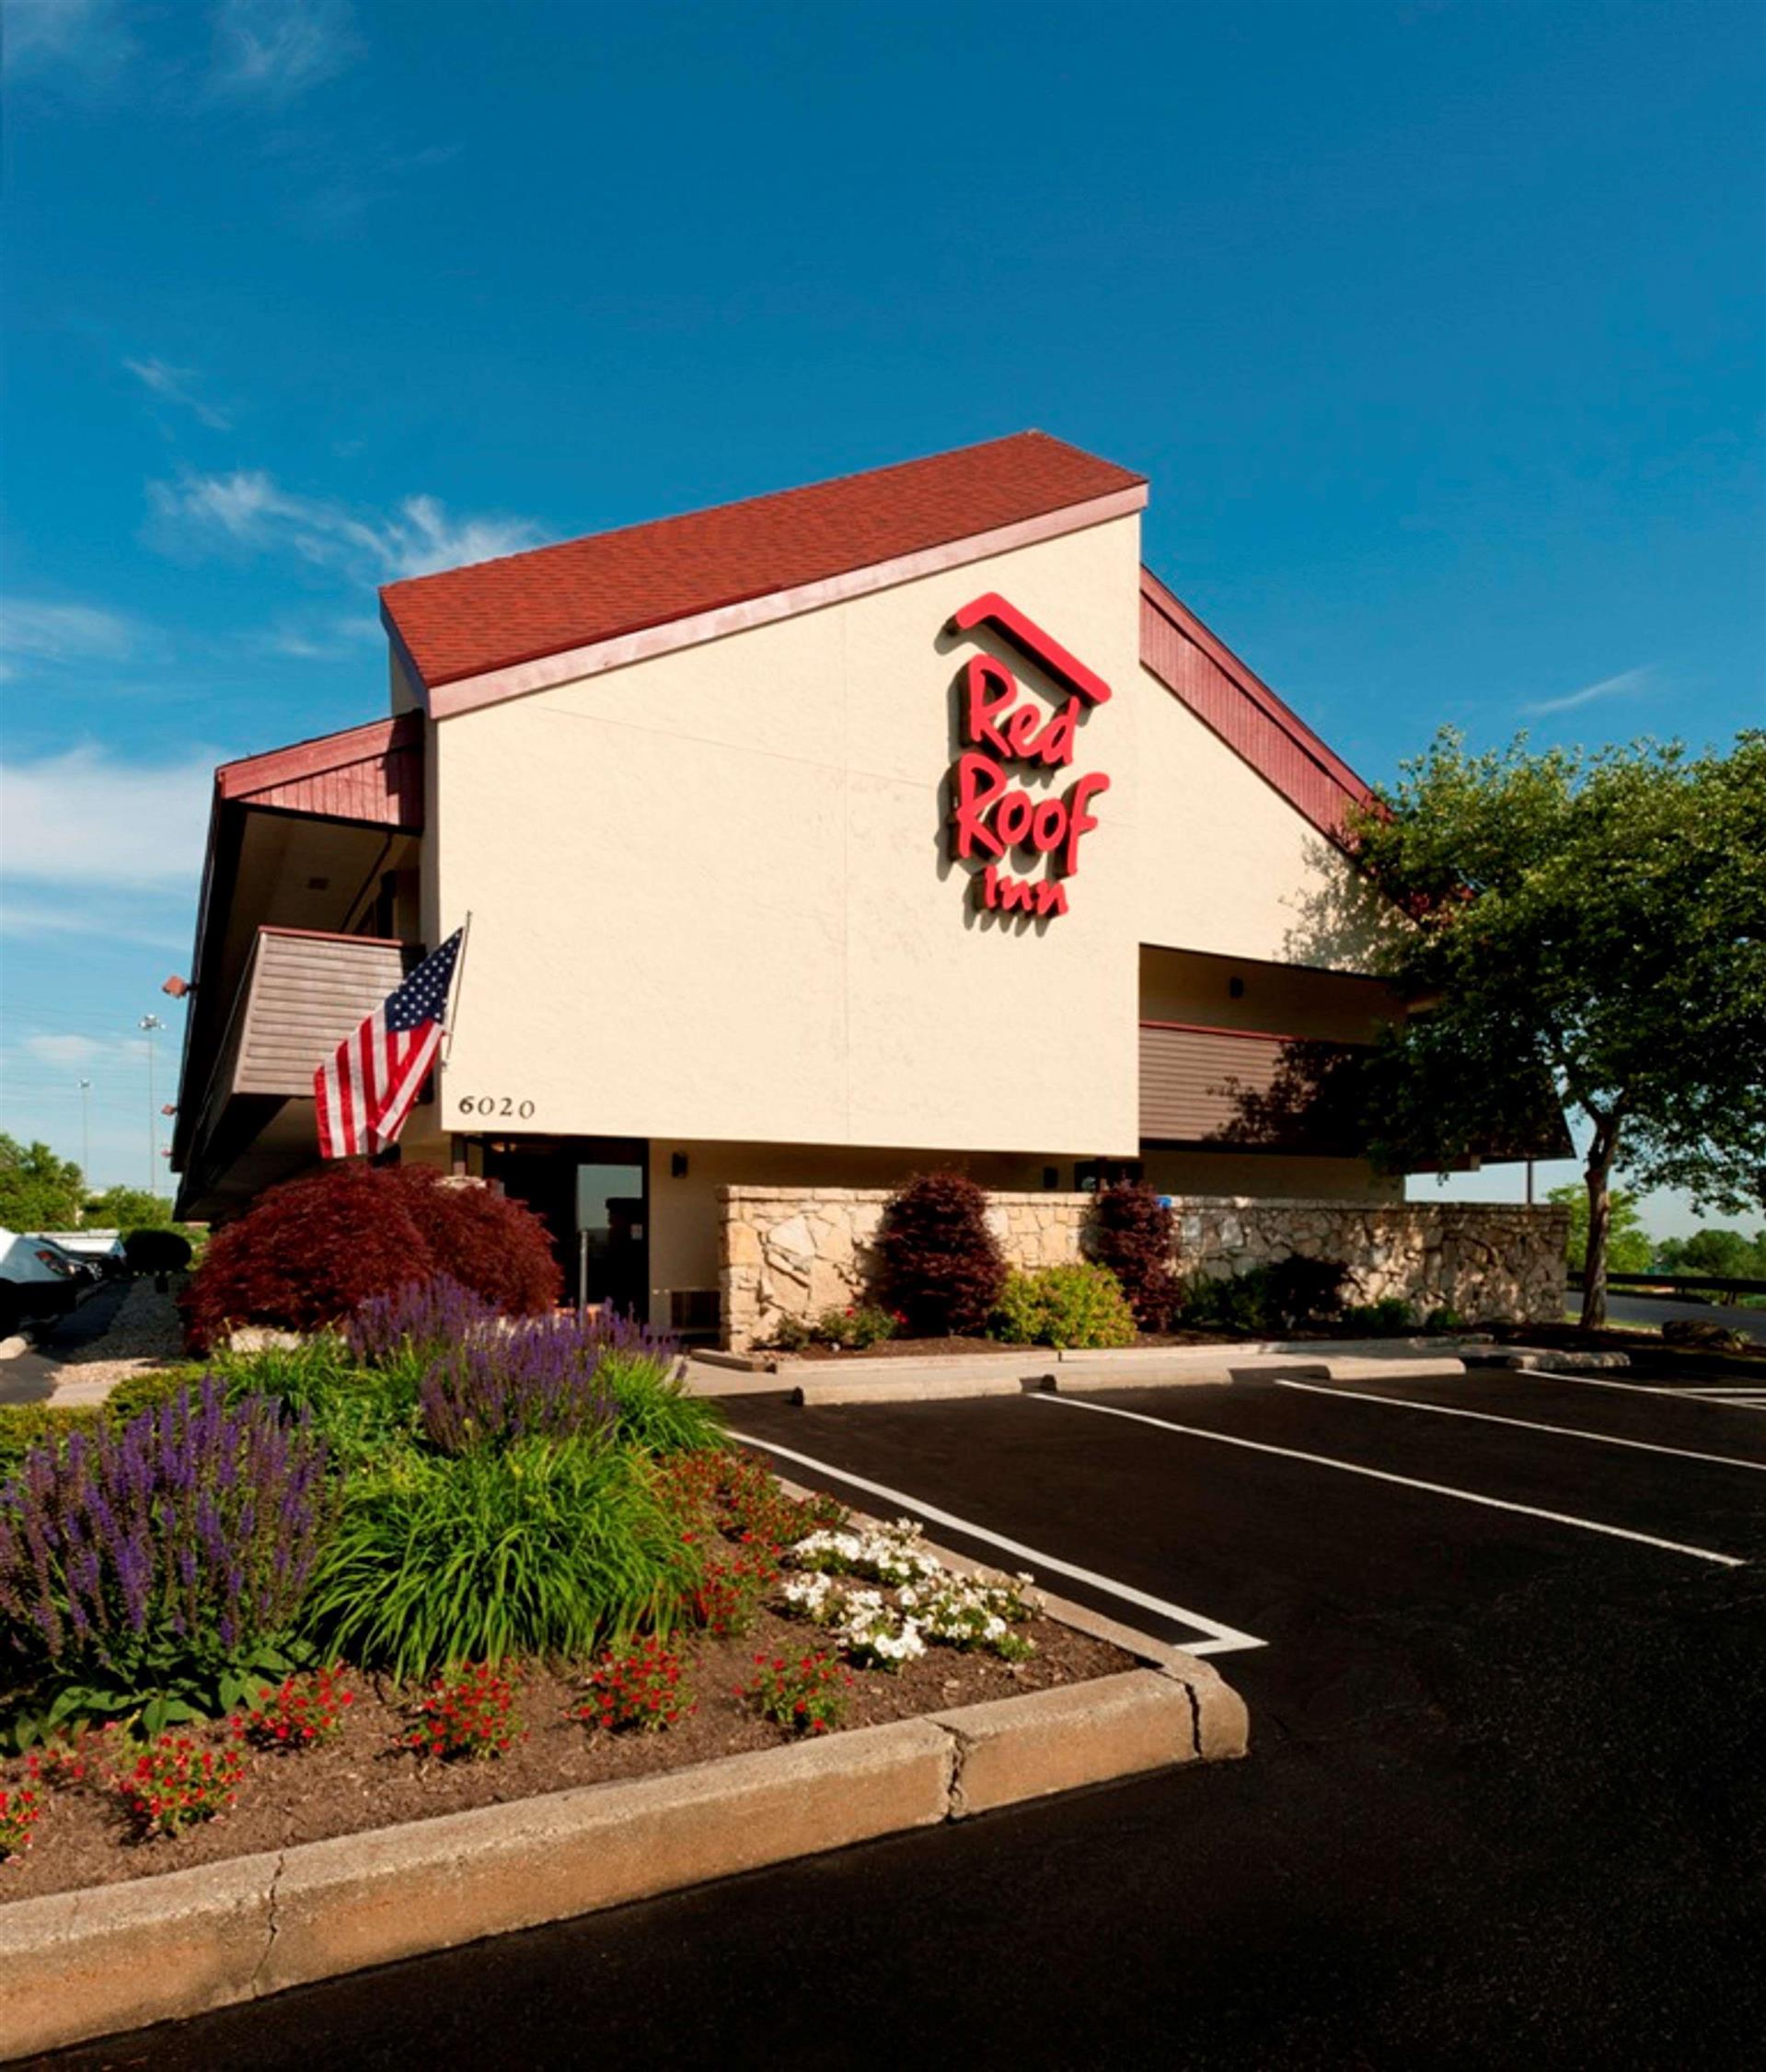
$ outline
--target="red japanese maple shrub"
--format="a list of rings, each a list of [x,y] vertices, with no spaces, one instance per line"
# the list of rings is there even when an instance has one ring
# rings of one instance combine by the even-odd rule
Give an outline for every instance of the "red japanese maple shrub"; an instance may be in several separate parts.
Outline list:
[[[217,1231],[180,1302],[191,1350],[205,1353],[236,1325],[254,1325],[299,1331],[313,1331],[348,1317],[362,1302],[432,1274],[430,1248],[407,1209],[396,1171],[341,1161],[266,1192],[247,1215]]]
[[[562,1285],[543,1223],[525,1207],[478,1186],[451,1186],[421,1167],[372,1167],[339,1160],[314,1175],[272,1188],[243,1217],[217,1233],[181,1302],[190,1349],[202,1354],[239,1324],[309,1332],[347,1320],[365,1301],[444,1272],[510,1314],[535,1314],[553,1307]]]
[[[483,1185],[456,1183],[432,1169],[413,1166],[391,1169],[403,1189],[405,1208],[429,1245],[434,1273],[445,1275],[474,1291],[505,1314],[542,1314],[553,1309],[561,1298],[563,1280],[545,1223],[525,1205]]]
[[[1168,1330],[1181,1302],[1181,1290],[1173,1267],[1176,1247],[1174,1213],[1149,1186],[1138,1181],[1115,1183],[1104,1187],[1096,1198],[1089,1237],[1090,1256],[1116,1275],[1142,1331]]]
[[[985,1327],[1005,1283],[1007,1268],[987,1217],[987,1197],[980,1186],[962,1174],[945,1172],[914,1176],[885,1206],[875,1247],[877,1292],[884,1307],[902,1313],[913,1336],[977,1333]]]

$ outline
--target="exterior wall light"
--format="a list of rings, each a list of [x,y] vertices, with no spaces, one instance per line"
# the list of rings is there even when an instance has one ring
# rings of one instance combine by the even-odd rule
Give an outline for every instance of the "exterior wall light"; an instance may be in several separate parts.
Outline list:
[[[670,1154],[670,1174],[673,1178],[681,1178],[687,1176],[688,1172],[688,1157],[686,1152],[677,1151]]]

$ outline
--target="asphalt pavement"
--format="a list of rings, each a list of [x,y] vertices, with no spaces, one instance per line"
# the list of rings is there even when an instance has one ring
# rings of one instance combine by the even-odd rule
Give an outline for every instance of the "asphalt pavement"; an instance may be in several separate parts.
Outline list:
[[[428,2066],[491,2054],[499,2066],[781,2064],[1241,2066],[1753,2066],[1762,2028],[1766,1785],[1766,1410],[1602,1378],[1574,1380],[1496,1372],[1449,1381],[1211,1387],[830,1409],[751,1396],[728,1406],[737,1430],[774,1449],[780,1469],[881,1511],[918,1511],[936,1534],[1206,1653],[1250,1701],[1253,1752],[1246,1762],[1176,1771],[860,1848],[63,2054],[75,2066]]]
[[[1766,1310],[1730,1305],[1676,1301],[1610,1291],[1608,1299],[1609,1321],[1615,1325],[1658,1325],[1670,1320],[1716,1323],[1766,1345]],[[1569,1302],[1571,1315],[1579,1317],[1581,1311],[1580,1291],[1572,1291]]]

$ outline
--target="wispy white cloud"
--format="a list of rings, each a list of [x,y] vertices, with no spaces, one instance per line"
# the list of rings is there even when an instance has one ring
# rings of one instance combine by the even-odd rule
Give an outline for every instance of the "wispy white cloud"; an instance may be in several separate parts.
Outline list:
[[[87,90],[111,85],[135,54],[135,45],[126,25],[122,0],[5,0],[3,49],[5,72],[14,77],[55,75]]]
[[[536,544],[541,534],[533,520],[502,516],[451,515],[438,499],[422,494],[404,499],[392,515],[363,515],[336,501],[288,492],[266,471],[240,469],[227,474],[186,474],[175,481],[154,481],[148,487],[154,542],[171,551],[203,551],[222,545],[252,551],[292,551],[316,564],[341,569],[363,581],[380,582],[493,558]]]
[[[1643,666],[1593,683],[1565,695],[1522,704],[1522,712],[1534,715],[1546,715],[1575,710],[1600,700],[1638,695],[1650,686],[1655,675],[1654,666]]]
[[[0,937],[38,940],[72,936],[115,940],[122,936],[132,944],[189,954],[191,939],[190,928],[174,926],[170,921],[142,923],[139,909],[100,910],[88,901],[74,907],[39,899],[17,900],[8,893],[0,894]]]
[[[346,655],[363,644],[380,642],[385,636],[378,619],[366,613],[329,615],[315,619],[282,619],[248,642],[257,653],[300,660],[333,660]]]
[[[87,746],[40,758],[0,760],[0,867],[8,880],[42,887],[107,886],[118,892],[193,888],[201,867],[214,759],[206,752],[192,752],[172,762],[132,762]],[[36,909],[40,924],[58,903]]]
[[[89,605],[15,598],[0,600],[0,679],[15,674],[14,665],[22,660],[57,664],[125,661],[140,652],[146,630],[121,614]]]
[[[363,50],[347,0],[223,0],[214,14],[212,90],[226,97],[288,100],[341,72]]]
[[[195,385],[201,378],[197,370],[172,366],[157,358],[124,359],[123,365],[139,378],[149,390],[165,400],[191,411],[203,425],[215,430],[230,430],[233,421],[231,414],[209,403],[198,392]]]
[[[117,1045],[81,1034],[38,1034],[26,1037],[20,1048],[32,1058],[57,1067],[76,1070],[114,1050]]]

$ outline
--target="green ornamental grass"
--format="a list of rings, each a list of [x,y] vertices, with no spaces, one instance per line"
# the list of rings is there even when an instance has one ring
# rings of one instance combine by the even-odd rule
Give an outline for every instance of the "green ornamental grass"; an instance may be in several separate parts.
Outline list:
[[[678,1524],[648,1463],[628,1448],[597,1439],[520,1441],[504,1449],[444,1458],[403,1449],[381,1469],[358,1475],[347,1487],[343,1515],[307,1605],[304,1625],[329,1653],[410,1678],[468,1661],[497,1662],[515,1654],[584,1655],[644,1626],[665,1632],[677,1617],[681,1592],[698,1579],[689,1571]]]
[[[610,1351],[603,1356],[594,1373],[594,1385],[616,1404],[620,1440],[657,1457],[721,1449],[726,1442],[722,1414],[710,1399],[690,1395],[670,1362],[636,1351]]]

